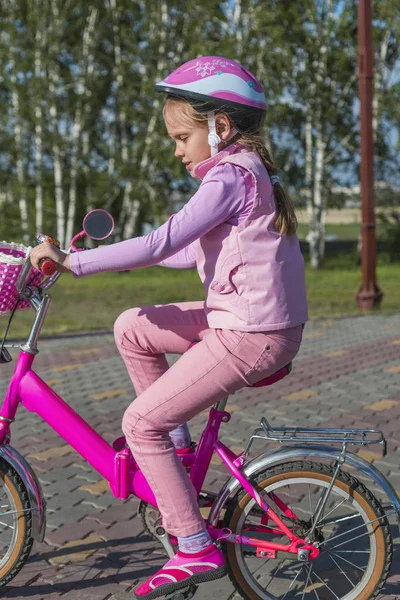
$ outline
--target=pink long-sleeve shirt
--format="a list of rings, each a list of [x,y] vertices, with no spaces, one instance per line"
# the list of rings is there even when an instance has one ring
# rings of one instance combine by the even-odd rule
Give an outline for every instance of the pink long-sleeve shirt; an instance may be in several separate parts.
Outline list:
[[[72,254],[71,267],[75,277],[105,271],[129,270],[158,264],[178,268],[196,268],[206,290],[205,310],[210,327],[233,329],[244,331],[265,331],[285,329],[304,323],[307,319],[307,305],[304,275],[304,264],[297,237],[278,233],[274,227],[276,210],[273,188],[267,171],[259,155],[236,143],[195,166],[194,176],[203,180],[198,190],[182,209],[159,228],[147,235],[93,250]]]
[[[107,271],[128,270],[158,265],[180,269],[196,268],[195,252],[192,243],[225,221],[235,226],[243,221],[251,210],[254,184],[252,176],[242,168],[229,164],[225,164],[213,168],[213,176],[201,185],[198,190],[179,212],[171,216],[167,222],[149,234],[99,248],[71,254],[70,260],[71,270],[76,277]]]

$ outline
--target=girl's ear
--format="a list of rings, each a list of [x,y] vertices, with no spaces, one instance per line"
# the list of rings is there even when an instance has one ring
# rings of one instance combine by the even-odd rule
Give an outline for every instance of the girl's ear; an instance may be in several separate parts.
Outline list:
[[[217,114],[215,118],[216,128],[217,133],[222,141],[226,141],[230,134],[232,127],[229,119],[226,114]]]

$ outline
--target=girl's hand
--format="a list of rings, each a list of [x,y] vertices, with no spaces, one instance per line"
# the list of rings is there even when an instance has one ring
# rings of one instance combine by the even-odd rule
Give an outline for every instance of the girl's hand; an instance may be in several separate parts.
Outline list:
[[[39,270],[39,263],[43,258],[47,258],[52,260],[56,263],[56,267],[58,271],[63,272],[71,271],[70,264],[69,255],[62,251],[52,244],[48,242],[44,242],[33,248],[30,252],[29,257],[33,266]]]

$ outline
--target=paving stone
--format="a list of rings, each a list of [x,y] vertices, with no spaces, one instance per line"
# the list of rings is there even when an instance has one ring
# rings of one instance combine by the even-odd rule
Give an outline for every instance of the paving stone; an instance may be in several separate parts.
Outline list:
[[[13,444],[28,460],[40,478],[49,507],[46,543],[34,545],[31,557],[22,570],[3,592],[3,597],[18,600],[50,600],[62,598],[70,600],[132,600],[132,590],[140,580],[154,572],[165,560],[165,554],[143,530],[141,520],[136,516],[138,501],[132,498],[124,501],[114,498],[100,475],[36,415],[22,409],[12,427]],[[290,376],[270,387],[241,390],[229,400],[233,409],[231,422],[221,428],[221,440],[232,448],[242,448],[259,424],[261,416],[266,416],[273,426],[306,426],[380,428],[388,438],[388,455],[381,458],[379,445],[363,448],[366,457],[386,475],[400,493],[400,371],[400,314],[384,315],[375,314],[350,318],[321,320],[307,323],[304,340]],[[111,333],[43,340],[35,365],[40,376],[52,383],[57,392],[110,443],[121,434],[121,417],[134,395],[128,375],[116,349]],[[234,600],[238,598],[228,578],[199,587],[195,600],[208,600],[217,596],[221,600]],[[400,600],[400,537],[396,537],[394,562],[386,587],[380,598],[385,600]],[[212,464],[204,486],[217,491],[229,476],[224,466]],[[207,410],[191,421],[192,436],[198,439],[207,420]],[[382,502],[387,502],[381,490],[367,478],[353,471],[360,480],[364,481]],[[4,392],[14,365],[0,370],[0,393]],[[253,445],[256,452],[274,451],[278,444],[261,440]],[[168,356],[171,365],[178,356]],[[69,371],[72,365],[80,366]]]

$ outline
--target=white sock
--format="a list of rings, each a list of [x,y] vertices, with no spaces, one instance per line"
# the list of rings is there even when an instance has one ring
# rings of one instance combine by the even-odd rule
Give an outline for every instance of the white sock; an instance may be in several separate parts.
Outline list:
[[[187,537],[178,537],[179,550],[185,553],[192,554],[199,552],[209,547],[212,543],[211,538],[206,528],[198,533]]]
[[[171,439],[176,449],[181,449],[186,448],[190,446],[192,440],[188,426],[186,423],[180,425],[175,429],[169,433]]]

